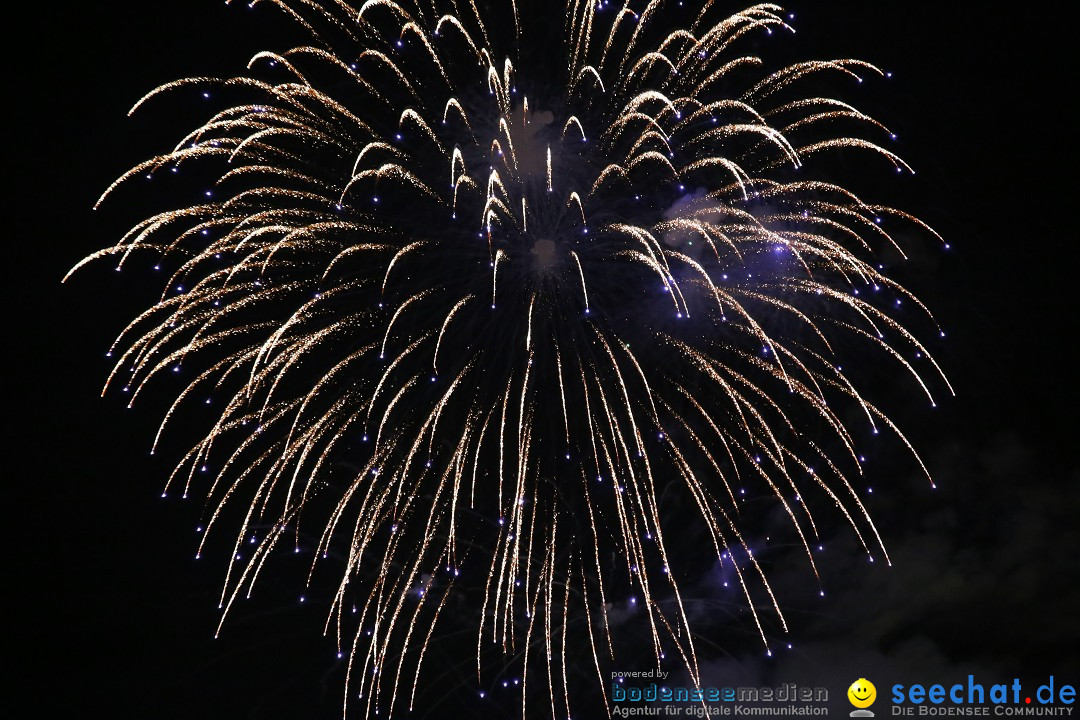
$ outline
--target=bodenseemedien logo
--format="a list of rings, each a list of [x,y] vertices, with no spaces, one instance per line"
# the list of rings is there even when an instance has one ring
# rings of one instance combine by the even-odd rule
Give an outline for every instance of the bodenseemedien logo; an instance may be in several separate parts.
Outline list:
[[[874,713],[868,709],[873,704],[876,699],[876,688],[871,682],[864,678],[859,678],[848,687],[847,695],[849,702],[857,709],[850,713],[850,717],[874,717]]]

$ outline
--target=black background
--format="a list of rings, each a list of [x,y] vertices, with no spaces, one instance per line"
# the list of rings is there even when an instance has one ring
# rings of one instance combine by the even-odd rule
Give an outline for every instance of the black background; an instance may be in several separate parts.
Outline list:
[[[766,665],[761,658],[735,658],[714,668],[717,685],[741,675],[778,682],[812,677],[811,667],[835,672],[837,691],[853,678],[935,674],[941,683],[977,670],[990,682],[1052,674],[1077,684],[1080,640],[1075,396],[1076,117],[1067,104],[1075,89],[1075,42],[1065,21],[1035,2],[1001,13],[965,3],[793,3],[798,31],[788,51],[802,57],[859,57],[895,73],[852,98],[899,133],[898,151],[919,173],[881,191],[934,226],[954,247],[948,254],[923,252],[906,280],[950,332],[937,353],[959,392],[927,418],[921,409],[897,420],[910,429],[941,487],[936,493],[908,477],[888,485],[882,526],[895,567],[869,569],[842,554],[828,570],[835,590],[811,612],[794,605],[792,637],[799,654]],[[125,118],[126,111],[146,91],[178,76],[236,74],[257,49],[287,49],[299,36],[272,8],[165,0],[154,2],[83,3],[67,10],[43,3],[26,24],[11,23],[6,71],[7,159],[7,245],[5,517],[12,519],[6,549],[16,568],[7,574],[9,654],[22,666],[16,692],[34,700],[35,717],[212,718],[336,717],[343,674],[331,641],[320,637],[323,609],[283,602],[299,591],[268,580],[270,600],[232,620],[222,638],[215,641],[217,593],[225,563],[193,562],[199,506],[158,499],[170,465],[147,454],[160,409],[151,403],[127,411],[118,397],[97,398],[110,365],[103,352],[122,325],[153,296],[155,286],[101,264],[61,286],[62,275],[83,256],[114,241],[136,217],[121,203],[94,213],[90,207],[103,189],[128,167],[175,142],[202,114],[169,108]]]

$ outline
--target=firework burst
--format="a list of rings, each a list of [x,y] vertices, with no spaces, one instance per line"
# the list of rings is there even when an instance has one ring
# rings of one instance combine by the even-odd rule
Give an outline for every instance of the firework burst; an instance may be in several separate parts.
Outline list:
[[[523,52],[537,19],[511,2],[487,10],[472,1],[273,1],[310,34],[310,45],[256,55],[242,78],[189,78],[158,87],[132,110],[166,93],[202,96],[225,105],[168,152],[130,170],[103,195],[140,178],[177,173],[213,180],[203,197],[138,222],[117,244],[85,259],[116,258],[118,268],[145,251],[167,277],[161,299],[127,326],[111,350],[117,363],[108,383],[135,398],[160,375],[183,377],[157,436],[186,404],[207,403],[214,413],[205,435],[178,464],[168,488],[209,496],[207,528],[237,522],[234,554],[222,594],[223,615],[252,588],[275,551],[296,552],[302,532],[318,536],[311,572],[330,554],[344,558],[326,626],[348,658],[348,701],[368,715],[412,706],[443,611],[471,619],[480,688],[490,683],[490,667],[513,668],[523,687],[539,686],[557,713],[571,714],[571,656],[587,657],[596,697],[622,643],[617,624],[641,626],[656,663],[671,657],[697,682],[700,664],[681,583],[690,583],[702,560],[672,553],[673,538],[691,532],[741,588],[764,646],[771,642],[764,615],[787,627],[754,549],[759,538],[744,506],[752,498],[782,513],[815,575],[816,507],[836,508],[871,556],[888,557],[851,479],[863,472],[857,441],[867,428],[906,438],[841,368],[844,353],[889,357],[933,400],[924,373],[948,387],[930,354],[889,307],[922,304],[878,268],[881,252],[902,252],[892,235],[904,225],[935,235],[912,215],[868,202],[824,177],[828,154],[864,154],[901,173],[909,169],[886,145],[889,130],[846,102],[805,91],[823,74],[856,81],[881,71],[858,60],[811,61],[769,71],[745,47],[790,25],[778,6],[757,5],[727,18],[712,3],[677,12],[660,1],[568,2],[560,42]]]

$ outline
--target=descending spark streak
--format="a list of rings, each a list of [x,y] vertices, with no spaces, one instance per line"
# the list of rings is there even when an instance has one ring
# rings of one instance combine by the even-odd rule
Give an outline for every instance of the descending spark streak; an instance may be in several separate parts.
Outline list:
[[[746,491],[779,509],[817,577],[818,507],[837,508],[871,558],[885,548],[853,479],[863,473],[854,407],[875,434],[885,428],[916,453],[893,421],[843,372],[841,349],[859,345],[904,371],[931,401],[942,370],[896,308],[906,306],[933,323],[923,303],[883,273],[877,255],[901,251],[895,228],[906,224],[936,238],[934,231],[907,213],[871,203],[824,178],[814,159],[832,152],[881,158],[903,173],[911,168],[882,144],[889,129],[848,103],[800,87],[881,72],[859,60],[810,61],[763,73],[761,58],[737,52],[744,38],[789,27],[777,6],[762,3],[725,19],[706,1],[685,28],[656,0],[626,0],[618,10],[590,0],[568,1],[561,62],[546,67],[518,54],[527,29],[516,3],[483,9],[473,0],[367,0],[357,9],[344,0],[273,0],[311,35],[315,45],[252,57],[248,71],[277,79],[197,77],[168,83],[140,99],[132,111],[168,92],[237,98],[165,154],[139,164],[107,188],[98,204],[138,178],[201,165],[219,178],[200,203],[159,213],[135,225],[120,241],[78,263],[117,255],[117,270],[144,252],[157,253],[166,278],[161,300],[126,326],[109,352],[119,357],[105,387],[121,384],[133,402],[151,382],[194,366],[156,432],[154,448],[182,405],[203,398],[218,416],[169,477],[187,493],[211,466],[207,529],[230,521],[233,505],[243,505],[233,554],[251,545],[246,563],[230,563],[222,593],[223,616],[255,582],[287,534],[318,536],[309,573],[332,551],[346,559],[325,626],[349,652],[347,680],[368,715],[393,711],[405,690],[412,710],[441,617],[463,611],[476,630],[478,681],[488,683],[488,657],[520,674],[522,713],[531,687],[569,714],[590,692],[575,688],[570,658],[589,655],[598,682],[589,686],[608,709],[604,670],[630,642],[622,628],[635,622],[658,664],[672,649],[694,683],[701,676],[685,593],[708,568],[672,548],[692,531],[733,574],[763,644],[788,627],[766,575],[760,531],[744,514]]]

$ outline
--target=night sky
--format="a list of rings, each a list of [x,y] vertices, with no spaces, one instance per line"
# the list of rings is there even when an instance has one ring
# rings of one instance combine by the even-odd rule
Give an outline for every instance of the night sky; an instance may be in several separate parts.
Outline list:
[[[935,409],[895,407],[890,415],[909,433],[940,487],[935,492],[908,467],[872,467],[881,489],[873,511],[894,562],[891,569],[866,565],[864,557],[840,543],[824,565],[830,597],[812,604],[796,586],[805,575],[779,573],[777,593],[795,597],[789,614],[795,651],[775,660],[740,654],[707,667],[706,679],[717,684],[824,680],[840,689],[856,676],[950,680],[974,672],[995,683],[1015,676],[1080,681],[1080,522],[1080,474],[1077,469],[1076,358],[1070,349],[1076,334],[1075,116],[1065,106],[1074,89],[1075,39],[1064,21],[1032,2],[1005,16],[971,5],[791,2],[799,32],[783,50],[799,58],[858,57],[892,70],[894,78],[848,97],[899,133],[898,152],[918,174],[869,184],[877,196],[920,216],[947,238],[952,251],[918,250],[900,279],[933,310],[949,335],[936,351],[958,394]],[[98,398],[111,363],[103,355],[118,330],[153,299],[159,285],[102,262],[61,286],[62,275],[83,256],[110,244],[143,214],[121,202],[95,212],[91,204],[115,177],[192,129],[204,111],[171,101],[128,119],[130,105],[159,83],[190,75],[237,75],[256,50],[289,48],[302,36],[270,9],[203,1],[83,3],[67,11],[41,2],[28,25],[9,26],[21,53],[8,62],[7,116],[17,124],[8,134],[8,245],[7,448],[3,462],[14,576],[9,575],[8,652],[18,663],[15,695],[29,698],[42,717],[175,718],[318,718],[339,716],[343,673],[332,642],[320,636],[325,609],[295,604],[299,588],[271,576],[258,603],[233,617],[221,639],[213,640],[224,563],[193,560],[200,504],[159,499],[173,457],[147,454],[165,402],[160,396],[128,411],[118,395]]]

